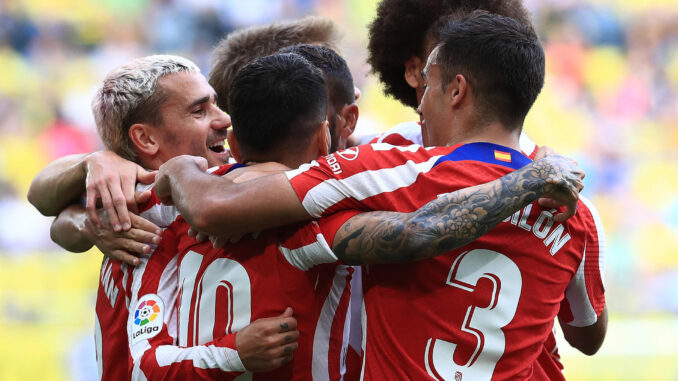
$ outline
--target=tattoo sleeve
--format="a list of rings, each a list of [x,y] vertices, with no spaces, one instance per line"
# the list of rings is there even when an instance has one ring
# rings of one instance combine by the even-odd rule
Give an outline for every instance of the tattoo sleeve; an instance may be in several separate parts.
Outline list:
[[[475,240],[486,233],[507,217],[546,194],[568,193],[568,197],[578,197],[578,191],[573,191],[577,180],[573,174],[573,163],[560,156],[548,156],[494,181],[444,194],[431,201],[412,213],[384,212],[373,212],[358,214],[347,221],[336,234],[333,246],[336,255],[347,264],[388,263],[406,262],[428,258],[445,253]]]

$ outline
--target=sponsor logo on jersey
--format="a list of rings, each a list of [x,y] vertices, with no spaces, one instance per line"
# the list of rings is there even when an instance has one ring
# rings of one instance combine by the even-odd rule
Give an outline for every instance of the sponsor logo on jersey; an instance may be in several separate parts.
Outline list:
[[[359,148],[357,147],[353,147],[340,151],[336,152],[337,155],[348,161],[350,161],[355,160],[358,156],[359,152]]]
[[[161,331],[163,323],[164,305],[159,296],[155,294],[148,294],[139,299],[139,303],[134,313],[133,327],[132,332],[132,344],[142,340],[147,340],[155,336]]]

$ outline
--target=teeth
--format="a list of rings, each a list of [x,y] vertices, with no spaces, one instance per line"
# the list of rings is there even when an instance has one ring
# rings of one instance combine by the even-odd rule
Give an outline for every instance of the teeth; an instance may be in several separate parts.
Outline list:
[[[213,144],[208,146],[208,148],[213,149],[218,149],[223,150],[225,145],[225,140],[221,140],[223,141],[219,141]]]

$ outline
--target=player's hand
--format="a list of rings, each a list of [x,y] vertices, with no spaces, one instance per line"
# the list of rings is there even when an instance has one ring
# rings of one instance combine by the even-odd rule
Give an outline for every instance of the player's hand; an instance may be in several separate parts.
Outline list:
[[[554,222],[561,222],[571,217],[576,213],[579,194],[584,188],[583,180],[585,176],[585,172],[580,168],[574,160],[560,155],[549,153],[548,155],[534,162],[535,167],[539,168],[541,174],[545,176],[546,181],[544,197],[550,200],[539,200],[540,205],[547,208],[554,207],[565,206],[565,212],[554,214]]]
[[[122,158],[110,151],[98,151],[87,156],[84,160],[86,175],[86,190],[87,202],[86,207],[89,218],[101,228],[102,224],[96,211],[97,200],[101,199],[101,204],[109,216],[110,223],[114,231],[128,230],[132,227],[129,211],[136,212],[136,203],[134,198],[136,181],[149,185],[153,181],[156,173],[147,171],[138,165]]]
[[[557,155],[557,152],[551,148],[547,146],[540,146],[534,158],[535,161],[541,159],[542,159],[548,156]]]
[[[187,232],[188,236],[193,237],[196,241],[200,243],[204,242],[210,238],[206,233],[200,232],[193,228],[194,227],[189,227],[188,231]]]
[[[248,371],[256,372],[269,371],[275,369],[292,360],[294,353],[298,347],[299,332],[297,328],[297,322],[293,316],[293,310],[288,307],[283,314],[276,317],[259,319],[237,332],[235,341],[237,350],[242,363]]]
[[[154,188],[156,195],[164,205],[172,205],[171,190],[172,192],[171,185],[172,176],[182,170],[196,167],[204,172],[208,170],[208,164],[206,159],[202,157],[186,155],[180,155],[169,160],[160,166],[158,173],[155,179],[155,184]]]
[[[131,225],[130,230],[117,232],[111,229],[107,223],[108,219],[107,213],[101,209],[97,210],[99,219],[105,223],[101,226],[96,224],[88,218],[85,223],[84,235],[107,257],[121,261],[134,267],[140,263],[138,256],[142,254],[146,254],[150,253],[152,244],[158,244],[160,241],[161,229],[151,222],[133,213],[129,213]]]

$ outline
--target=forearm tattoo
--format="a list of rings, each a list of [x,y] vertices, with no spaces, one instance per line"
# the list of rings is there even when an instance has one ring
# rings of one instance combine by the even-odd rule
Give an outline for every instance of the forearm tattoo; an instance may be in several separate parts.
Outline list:
[[[445,253],[475,240],[486,233],[507,217],[547,193],[551,194],[558,193],[577,197],[576,182],[581,180],[577,175],[580,171],[569,159],[559,156],[548,156],[492,182],[441,195],[413,213],[373,212],[356,215],[343,225],[335,239],[334,252],[347,264],[404,262],[428,258]]]

